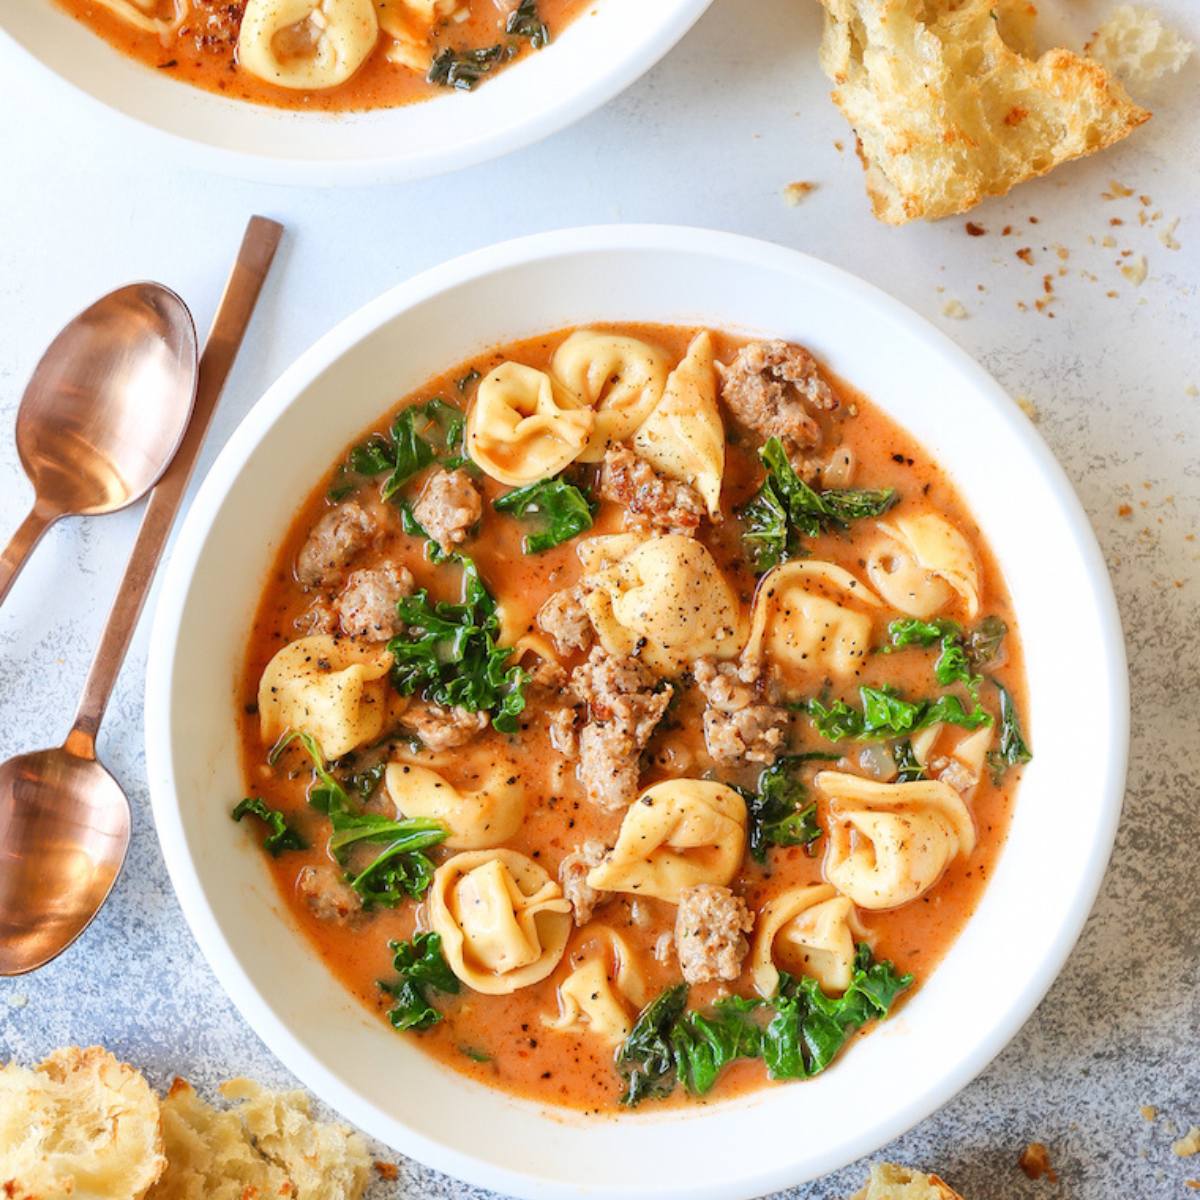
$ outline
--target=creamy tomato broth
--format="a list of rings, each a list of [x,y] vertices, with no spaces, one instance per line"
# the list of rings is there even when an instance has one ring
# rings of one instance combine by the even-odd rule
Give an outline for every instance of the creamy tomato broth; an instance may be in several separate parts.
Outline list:
[[[291,109],[345,111],[392,107],[426,99],[445,88],[468,90],[522,56],[545,47],[585,7],[587,0],[55,0],[120,51],[181,81],[236,99]]]
[[[1002,846],[1025,748],[1016,719],[1026,703],[1016,623],[998,566],[951,482],[919,444],[862,395],[822,371],[804,349],[670,326],[563,331],[501,348],[427,383],[342,457],[301,508],[266,585],[249,646],[240,694],[246,790],[280,826],[269,862],[281,894],[318,955],[355,996],[448,1066],[510,1092],[594,1112],[625,1102],[696,1103],[821,1070],[843,1044],[927,979],[975,907]],[[438,620],[473,628],[455,642]],[[403,846],[448,834],[412,855]]]

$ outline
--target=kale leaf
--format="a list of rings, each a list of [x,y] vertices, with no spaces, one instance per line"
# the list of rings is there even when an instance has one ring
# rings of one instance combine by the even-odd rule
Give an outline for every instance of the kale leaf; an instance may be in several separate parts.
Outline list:
[[[909,739],[904,739],[895,743],[892,748],[892,756],[897,768],[897,781],[902,783],[919,781],[927,777],[924,766],[916,756]]]
[[[269,831],[263,842],[263,846],[274,858],[285,851],[307,849],[307,844],[299,834],[289,826],[282,812],[278,810],[270,808],[262,798],[255,797],[242,799],[234,808],[231,815],[234,822],[239,822],[247,815],[256,816],[268,826]]]
[[[818,697],[807,701],[808,713],[821,737],[830,742],[853,740],[867,741],[903,737],[932,724],[943,722],[971,730],[993,723],[993,718],[976,699],[970,712],[956,695],[944,694],[932,700],[907,701],[889,684],[878,688],[861,686],[859,690],[862,709],[855,709],[839,699],[827,704]]]
[[[994,615],[983,618],[973,630],[966,636],[964,644],[968,658],[973,669],[979,672],[984,667],[995,663],[1000,654],[1003,642],[1008,630],[1006,623],[1000,618]]]
[[[881,515],[896,503],[898,496],[894,489],[828,489],[818,492],[803,481],[791,466],[781,441],[771,437],[758,452],[768,474],[758,492],[738,513],[743,522],[743,541],[747,543],[755,570],[761,573],[802,552],[800,537],[812,538],[831,529],[843,529],[852,521]]]
[[[536,482],[510,491],[493,501],[493,508],[499,512],[510,513],[519,520],[531,516],[541,518],[545,526],[544,531],[525,536],[523,543],[524,554],[536,554],[554,547],[591,528],[596,506],[578,487],[566,482],[560,476]]]
[[[438,461],[449,470],[466,462],[462,448],[465,419],[463,412],[438,396],[427,401],[406,407],[395,418],[387,435],[376,433],[351,449],[330,490],[330,499],[341,499],[356,487],[354,476],[370,477],[388,473],[381,492],[384,499],[389,499],[420,471]]]
[[[1024,738],[1013,698],[1007,688],[996,680],[991,681],[999,693],[1000,715],[1000,729],[999,748],[988,753],[987,759],[992,771],[993,782],[998,786],[1009,767],[1022,765],[1032,760],[1032,753]]]
[[[534,49],[541,49],[550,43],[551,37],[548,26],[542,21],[538,12],[537,0],[521,0],[516,9],[509,13],[505,27],[505,32],[511,36],[527,38]]]
[[[821,753],[781,756],[760,773],[756,792],[739,789],[746,803],[749,851],[756,862],[765,862],[768,848],[772,845],[784,846],[805,845],[810,851],[823,832],[816,819],[816,802],[805,804],[807,790],[797,774],[802,763],[813,759],[836,760],[838,755]]]
[[[469,91],[486,75],[492,71],[507,55],[503,46],[498,44],[488,47],[459,50],[447,47],[434,56],[426,77],[427,83]]]
[[[365,907],[395,907],[407,897],[420,900],[432,880],[435,865],[423,851],[445,840],[448,834],[445,824],[430,818],[391,819],[382,814],[360,811],[355,808],[345,787],[328,769],[320,746],[312,736],[301,731],[290,731],[276,744],[267,760],[273,764],[292,741],[298,740],[313,762],[314,778],[308,794],[309,805],[328,816],[333,830],[327,844],[330,853],[344,869],[350,847],[360,843],[384,845],[379,854],[360,872],[345,871],[344,880],[362,899]]]
[[[887,1015],[897,996],[913,982],[911,974],[899,975],[890,961],[874,961],[868,945],[858,946],[851,984],[840,997],[826,995],[815,979],[781,975],[778,991],[770,1001],[754,997],[729,996],[717,1001],[708,1014],[686,1010],[687,988],[682,983],[661,993],[640,1014],[628,1038],[619,1046],[615,1062],[625,1086],[620,1102],[631,1107],[646,1099],[668,1096],[678,1083],[697,1096],[709,1092],[726,1066],[739,1059],[762,1059],[772,1079],[808,1078],[827,1068],[856,1028]]]
[[[458,994],[461,985],[442,956],[441,936],[434,932],[416,934],[411,942],[391,941],[388,946],[393,952],[393,966],[399,977],[396,981],[380,981],[378,986],[394,997],[395,1002],[386,1015],[397,1030],[424,1030],[441,1021],[443,1016],[431,1003],[427,994],[429,988],[449,994]]]
[[[496,645],[500,624],[497,603],[484,584],[473,560],[463,557],[462,602],[430,601],[426,588],[398,601],[398,613],[406,628],[404,633],[388,641],[387,648],[393,659],[391,677],[394,688],[402,695],[420,694],[430,701],[446,707],[461,706],[471,712],[490,712],[493,726],[502,732],[515,732],[525,704],[524,690],[530,674],[518,665],[507,666],[513,650]]]
[[[972,671],[975,665],[964,641],[961,627],[956,622],[943,618],[927,621],[914,618],[903,618],[891,621],[888,627],[889,642],[879,649],[884,653],[890,653],[909,646],[929,647],[940,642],[940,650],[933,667],[935,679],[944,688],[960,683],[965,686],[973,699],[977,699],[982,677]]]

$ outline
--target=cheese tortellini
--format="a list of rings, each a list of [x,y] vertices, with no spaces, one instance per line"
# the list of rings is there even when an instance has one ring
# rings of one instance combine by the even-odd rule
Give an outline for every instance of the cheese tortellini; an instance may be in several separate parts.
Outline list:
[[[626,892],[678,903],[682,892],[700,884],[729,885],[741,866],[746,840],[746,809],[744,799],[733,788],[717,782],[688,779],[673,779],[648,787],[627,810],[615,846],[587,876],[587,885],[598,890]]]
[[[589,1033],[613,1045],[623,1041],[631,1031],[634,1018],[646,1001],[646,985],[633,951],[619,934],[608,926],[599,925],[587,927],[581,941],[572,951],[573,970],[558,987],[559,1011],[554,1017],[542,1016],[543,1023],[549,1028],[562,1032]]]
[[[251,74],[280,87],[307,91],[333,88],[348,81],[369,57],[378,42],[379,27],[374,0],[247,0],[238,40],[238,63]]]
[[[853,901],[828,884],[792,888],[772,898],[761,910],[756,923],[750,966],[756,990],[767,999],[774,995],[779,983],[780,967],[793,974],[804,973],[814,978],[827,993],[843,992],[850,985],[853,975],[857,939],[865,933],[856,916]]]
[[[867,570],[873,584],[890,605],[914,617],[925,619],[942,610],[957,595],[961,598],[968,620],[974,620],[980,611],[981,581],[977,560],[966,538],[950,523],[936,513],[924,513],[877,523],[887,538],[874,547],[868,558]]]
[[[825,678],[844,679],[855,674],[871,646],[873,611],[881,608],[881,602],[860,580],[843,568],[825,561],[797,561],[779,565],[767,573],[760,582],[754,602],[746,660],[758,666],[766,661],[779,670],[785,684],[801,685],[806,681]]]
[[[495,367],[478,385],[476,395],[467,418],[466,437],[467,452],[486,474],[503,483],[519,487],[557,474],[577,458],[587,445],[595,423],[595,414],[562,385],[540,370],[508,360]]]
[[[558,885],[541,866],[525,855],[507,848],[460,852],[437,869],[429,891],[429,915],[432,929],[441,936],[444,955],[455,975],[474,990],[491,995],[508,994],[545,978],[555,969],[563,954],[572,926],[571,907]]]
[[[402,762],[393,762],[385,770],[385,785],[398,813],[406,817],[426,817],[441,821],[450,832],[444,844],[451,849],[479,849],[497,846],[512,836],[521,826],[525,813],[524,796],[513,775],[503,769],[493,771],[485,784],[477,791],[463,791],[453,786],[439,773],[426,767]]]
[[[98,0],[99,4],[129,25],[145,32],[165,35],[174,34],[190,11],[190,0]]]
[[[584,605],[603,647],[611,654],[630,656],[637,648],[640,659],[662,674],[670,674],[702,656],[735,657],[744,642],[743,618],[738,598],[706,547],[698,540],[680,535],[619,534],[592,538],[579,545],[578,553],[586,571]]]
[[[273,744],[286,730],[304,731],[317,740],[326,758],[335,759],[379,737],[383,728],[389,690],[387,676],[392,659],[385,649],[360,647],[348,639],[338,639],[328,635],[314,635],[289,643],[275,654],[263,672],[257,693],[261,735],[265,744]]]
[[[813,782],[829,799],[829,843],[823,871],[831,884],[865,910],[890,909],[913,901],[930,889],[956,855],[968,856],[976,846],[973,819],[959,792],[943,781],[927,780],[905,783],[883,783],[836,771],[821,771]]]
[[[711,335],[706,331],[694,338],[685,356],[667,378],[662,398],[635,434],[633,444],[637,453],[663,475],[692,486],[703,500],[711,520],[720,520],[720,496],[725,464],[725,434],[717,403],[715,359]]]
[[[551,373],[587,407],[595,410],[595,425],[588,444],[578,459],[585,462],[600,461],[609,445],[629,438],[646,419],[662,397],[670,368],[669,359],[660,349],[633,337],[591,330],[580,330],[571,334],[556,350],[551,361]]]

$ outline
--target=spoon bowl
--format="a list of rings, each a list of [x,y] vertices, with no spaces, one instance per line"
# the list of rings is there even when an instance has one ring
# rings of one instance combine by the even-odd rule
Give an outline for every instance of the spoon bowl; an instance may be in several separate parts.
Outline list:
[[[63,516],[104,514],[124,508],[144,496],[161,476],[180,444],[194,402],[198,355],[195,327],[185,304],[174,292],[154,282],[131,283],[101,298],[68,323],[44,353],[25,390],[17,415],[16,438],[19,457],[36,493],[33,509],[0,557],[0,602],[46,528]]]
[[[118,783],[95,758],[65,747],[26,753],[0,764],[0,967],[0,975],[20,974],[43,965],[79,936],[100,909],[117,878],[127,851],[131,830],[130,804]]]

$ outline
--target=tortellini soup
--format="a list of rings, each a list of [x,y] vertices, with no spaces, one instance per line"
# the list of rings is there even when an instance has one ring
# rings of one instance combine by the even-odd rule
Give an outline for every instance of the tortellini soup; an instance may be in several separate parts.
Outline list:
[[[453,1070],[510,1093],[591,1112],[694,1103],[832,1069],[855,1033],[887,1019],[938,967],[993,871],[1032,742],[1017,624],[998,565],[949,478],[914,439],[797,344],[699,329],[626,324],[567,329],[498,348],[425,383],[346,448],[304,501],[265,581],[239,689],[246,796],[234,806],[239,852],[263,855],[293,921],[342,984],[402,1038]]]
[[[278,107],[312,110],[343,111],[390,107],[425,99],[444,91],[471,90],[514,61],[544,48],[584,8],[584,0],[53,0],[118,49],[164,75],[225,96]]]

